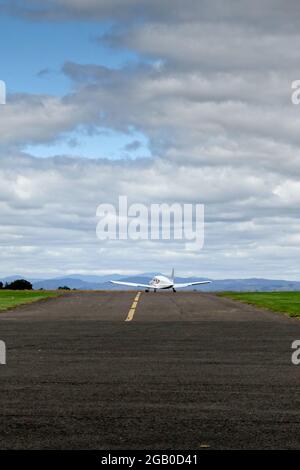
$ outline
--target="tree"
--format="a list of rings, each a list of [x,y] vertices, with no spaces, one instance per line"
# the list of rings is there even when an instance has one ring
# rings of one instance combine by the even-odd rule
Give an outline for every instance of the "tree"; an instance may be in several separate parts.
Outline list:
[[[10,283],[6,283],[5,288],[5,289],[14,290],[31,290],[33,289],[32,284],[28,281],[24,279],[18,279],[20,280],[16,280]]]
[[[0,289],[3,289],[3,282],[0,281]]]
[[[72,290],[67,286],[60,287],[62,286],[58,287],[58,290]]]

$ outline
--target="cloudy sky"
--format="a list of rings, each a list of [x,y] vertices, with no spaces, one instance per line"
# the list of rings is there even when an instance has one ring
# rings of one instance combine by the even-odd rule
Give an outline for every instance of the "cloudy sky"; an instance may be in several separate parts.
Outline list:
[[[179,273],[215,277],[262,277],[300,279],[300,107],[291,103],[291,82],[300,78],[300,3],[295,0],[227,0],[43,0],[0,0],[0,77],[7,85],[7,105],[0,105],[0,272],[2,276],[16,273],[35,277],[76,273],[106,274],[112,272],[127,273],[151,271],[169,271],[173,265]],[[130,202],[155,203],[205,203],[205,244],[203,250],[189,251],[180,243],[115,241],[102,242],[96,238],[96,210],[99,203],[115,203],[121,194],[127,194]]]

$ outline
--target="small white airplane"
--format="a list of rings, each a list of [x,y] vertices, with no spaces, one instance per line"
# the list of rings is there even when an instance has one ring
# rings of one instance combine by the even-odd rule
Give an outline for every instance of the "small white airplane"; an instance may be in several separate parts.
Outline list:
[[[211,281],[198,281],[187,283],[175,283],[174,274],[174,270],[173,268],[172,273],[170,278],[162,275],[158,275],[153,278],[148,284],[137,283],[121,281],[109,281],[114,284],[127,286],[131,287],[144,288],[147,293],[151,288],[155,291],[159,289],[173,289],[174,293],[179,288],[184,288],[198,285],[211,283]]]

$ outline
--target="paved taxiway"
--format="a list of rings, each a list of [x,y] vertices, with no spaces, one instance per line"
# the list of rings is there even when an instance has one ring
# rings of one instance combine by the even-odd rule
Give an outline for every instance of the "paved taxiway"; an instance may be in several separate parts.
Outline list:
[[[291,365],[291,342],[300,338],[300,322],[209,294],[177,292],[142,293],[138,298],[136,292],[113,292],[85,293],[75,292],[59,298],[41,302],[0,313],[0,339],[7,343],[7,366],[0,366],[0,449],[73,449],[197,449],[201,448],[224,449],[300,448],[300,366]]]

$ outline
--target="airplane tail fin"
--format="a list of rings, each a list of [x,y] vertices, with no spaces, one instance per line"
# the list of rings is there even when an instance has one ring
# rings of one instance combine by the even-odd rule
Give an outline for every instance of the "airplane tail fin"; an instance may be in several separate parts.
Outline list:
[[[174,268],[172,269],[171,278],[171,279],[174,284],[175,278],[175,273]]]

